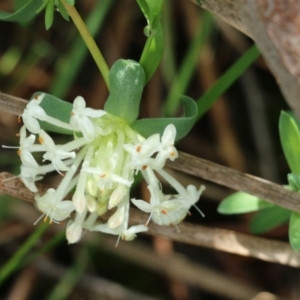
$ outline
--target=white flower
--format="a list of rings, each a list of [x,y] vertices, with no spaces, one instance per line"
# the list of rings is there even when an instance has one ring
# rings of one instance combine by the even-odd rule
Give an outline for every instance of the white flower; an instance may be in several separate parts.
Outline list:
[[[112,188],[114,183],[119,183],[123,184],[127,186],[131,186],[132,182],[128,180],[117,174],[110,173],[103,170],[99,167],[87,167],[82,169],[83,172],[87,172],[87,173],[99,175],[99,178],[97,182],[98,187],[102,190],[105,189],[110,189]]]
[[[147,169],[148,165],[151,169],[156,167],[156,160],[151,156],[159,150],[160,144],[160,140],[159,134],[154,134],[145,140],[141,143],[135,144],[126,144],[124,145],[124,149],[129,153],[131,154],[132,160],[129,164],[129,168],[130,167],[137,170],[143,170]]]
[[[26,127],[24,126],[23,125],[20,131],[20,146],[18,152],[19,156],[20,155],[22,163],[25,165],[27,165],[33,167],[38,167],[38,165],[32,154],[30,153],[30,149],[33,148],[34,143],[36,138],[35,135],[31,134],[31,135],[27,137],[26,132]]]
[[[81,131],[83,135],[87,140],[91,140],[94,138],[95,134],[95,126],[90,118],[99,118],[104,115],[106,114],[106,112],[102,110],[95,110],[90,108],[86,108],[86,103],[83,97],[79,96],[77,97],[76,97],[73,104],[73,108],[71,116],[70,123],[74,130],[77,131]]]
[[[19,175],[24,184],[31,192],[35,193],[38,191],[36,185],[35,186],[35,181],[41,180],[43,177],[39,175],[37,169],[29,166],[23,165],[22,164],[20,168],[21,170],[20,175]]]
[[[39,142],[46,147],[46,152],[43,156],[43,161],[47,160],[51,161],[56,170],[60,173],[59,171],[66,171],[70,168],[61,160],[68,158],[75,158],[76,155],[75,152],[68,152],[61,149],[57,146],[55,144],[51,137],[43,130],[41,130],[39,136]]]
[[[173,213],[172,218],[170,218],[170,213],[175,211],[179,212],[182,208],[182,203],[177,200],[169,200],[168,201],[169,197],[165,195],[157,188],[149,185],[148,188],[151,194],[150,203],[146,202],[147,201],[133,199],[131,200],[133,204],[143,211],[150,214],[150,216],[146,223],[146,226],[149,222],[151,218],[155,224],[161,225],[165,225],[167,226],[172,224],[174,225],[180,222],[183,218],[178,213],[176,217]]]
[[[39,106],[45,95],[44,93],[37,96],[36,96],[29,102],[24,110],[23,114],[21,116],[26,127],[29,131],[35,134],[38,134],[40,130],[40,126],[38,120],[36,119],[42,120],[46,120],[47,116],[43,108]]]
[[[148,231],[148,227],[144,225],[137,225],[133,226],[128,229],[124,230],[121,234],[121,239],[127,241],[131,241],[137,236],[136,233],[144,232]]]
[[[36,204],[38,208],[43,214],[41,217],[45,216],[45,221],[49,218],[51,224],[54,220],[54,222],[58,222],[64,220],[69,217],[74,208],[73,202],[69,200],[62,201],[57,194],[55,189],[51,188],[49,188],[46,193],[46,194],[40,197],[41,196],[36,196],[35,198]]]
[[[162,168],[164,166],[166,159],[171,159],[169,160],[173,161],[178,157],[178,153],[177,150],[174,145],[176,136],[176,129],[174,125],[173,124],[169,124],[165,129],[161,138],[160,150],[159,151],[156,157],[158,163],[161,167]]]

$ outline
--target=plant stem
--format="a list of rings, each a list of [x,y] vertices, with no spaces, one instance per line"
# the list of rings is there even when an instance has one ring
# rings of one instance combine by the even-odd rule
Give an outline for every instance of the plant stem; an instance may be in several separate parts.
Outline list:
[[[109,88],[109,84],[108,77],[109,69],[103,56],[95,41],[89,32],[85,24],[74,6],[69,5],[65,0],[60,0],[68,12],[78,30],[82,37],[92,56],[101,73],[108,88]]]

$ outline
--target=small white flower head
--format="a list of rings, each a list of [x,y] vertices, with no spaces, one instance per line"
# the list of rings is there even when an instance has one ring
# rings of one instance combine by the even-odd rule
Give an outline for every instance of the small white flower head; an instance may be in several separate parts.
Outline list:
[[[34,97],[27,105],[22,115],[21,116],[26,127],[29,131],[35,134],[38,134],[40,130],[40,125],[38,121],[38,120],[42,120],[42,121],[46,120],[47,116],[43,108],[39,106],[45,95],[44,93]]]
[[[35,198],[36,204],[38,208],[44,214],[40,217],[45,217],[44,220],[45,222],[48,218],[50,219],[50,223],[55,222],[59,222],[68,218],[74,209],[74,207],[73,202],[68,200],[64,201],[61,200],[63,199],[59,199],[55,189],[51,188],[49,188],[44,196],[36,196]]]
[[[130,155],[131,153],[132,160],[129,165],[132,168],[138,170],[143,170],[147,169],[148,165],[151,169],[156,167],[156,160],[151,156],[159,150],[160,146],[160,139],[159,134],[154,134],[145,140],[141,143],[135,144],[126,144],[125,143],[124,148]]]
[[[86,103],[83,97],[79,96],[77,97],[76,97],[73,103],[73,109],[71,114],[70,125],[73,127],[74,131],[80,131],[86,139],[90,141],[94,139],[95,135],[95,126],[92,121],[91,118],[99,118],[104,115],[106,114],[106,112],[102,110],[95,110],[91,108],[86,108]]]
[[[60,171],[66,171],[70,168],[61,160],[69,158],[75,158],[76,156],[75,152],[68,152],[61,149],[57,146],[55,144],[51,137],[43,130],[41,130],[39,136],[39,142],[46,147],[46,152],[43,156],[43,161],[47,160],[51,161],[56,170],[60,173]]]

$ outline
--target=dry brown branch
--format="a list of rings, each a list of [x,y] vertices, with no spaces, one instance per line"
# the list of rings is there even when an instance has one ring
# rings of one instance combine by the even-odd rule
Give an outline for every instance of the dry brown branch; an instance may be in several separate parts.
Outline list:
[[[176,241],[193,245],[206,247],[239,255],[252,257],[271,262],[287,265],[294,267],[300,267],[300,254],[293,251],[288,243],[280,242],[258,237],[253,237],[249,235],[238,233],[233,231],[215,228],[210,228],[198,225],[190,224],[185,222],[180,224],[181,233],[178,233],[174,227],[163,227],[152,224],[149,227],[147,234],[166,237]],[[3,178],[7,179],[13,177],[10,173],[0,173],[0,192],[3,192],[22,200],[33,201],[34,195],[25,188],[23,184],[19,184],[16,189],[13,181],[20,181],[17,179],[13,179],[5,182],[11,182],[11,185],[1,184]],[[148,217],[144,213],[132,208],[130,212],[131,218],[131,224],[141,224],[145,223]],[[45,191],[46,185],[37,184],[38,187]],[[108,217],[102,219],[106,221]]]
[[[197,4],[201,3],[201,7],[210,11],[215,15],[244,33],[253,38],[271,69],[289,105],[296,113],[300,118],[300,62],[299,58],[300,48],[300,2],[297,0],[239,0],[191,0]]]
[[[27,101],[21,98],[12,96],[4,93],[0,92],[0,109],[15,115],[21,115],[26,105]]]
[[[300,212],[300,194],[289,190],[284,187],[261,178],[237,171],[227,167],[181,152],[180,152],[179,157],[173,162],[167,162],[167,167],[208,180],[229,188],[246,192],[272,203],[285,208],[299,212]]]
[[[79,282],[78,283],[77,287],[81,289],[88,290],[90,294],[94,294],[94,299],[110,299],[135,300],[157,300],[157,298],[140,294],[140,293],[130,290],[123,286],[117,283],[98,277],[87,274],[83,274]],[[68,269],[63,266],[49,262],[46,258],[40,259],[34,262],[33,267],[42,273],[60,280],[64,277],[68,270]]]
[[[118,248],[114,247],[117,239],[107,236],[102,238],[101,239],[101,248],[110,253],[123,258],[127,261],[131,261],[147,268],[183,281],[191,285],[198,287],[216,295],[219,295],[230,299],[245,300],[253,297],[261,291],[258,287],[254,286],[248,282],[226,275],[189,260],[188,257],[175,253],[166,254],[161,256],[157,255],[153,250],[136,240],[132,243],[127,243],[123,242],[119,243]]]

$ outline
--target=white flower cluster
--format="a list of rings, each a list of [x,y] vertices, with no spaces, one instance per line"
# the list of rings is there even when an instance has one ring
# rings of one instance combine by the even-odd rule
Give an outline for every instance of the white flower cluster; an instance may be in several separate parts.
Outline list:
[[[155,134],[146,139],[135,131],[123,120],[109,114],[102,110],[94,110],[86,107],[84,99],[79,96],[74,100],[73,107],[69,124],[63,122],[47,115],[40,104],[46,94],[41,94],[30,101],[21,116],[25,125],[20,130],[20,145],[18,153],[22,161],[20,178],[31,191],[37,193],[35,199],[37,207],[44,214],[40,217],[55,222],[59,222],[70,217],[67,227],[66,234],[69,243],[76,243],[81,237],[83,230],[98,231],[118,235],[121,239],[128,240],[134,239],[137,233],[147,231],[147,226],[150,220],[160,225],[176,225],[184,219],[192,205],[195,205],[204,189],[202,185],[198,190],[192,184],[185,188],[171,176],[162,169],[167,159],[173,160],[177,158],[178,154],[174,144],[176,129],[172,123],[165,128],[162,136]],[[134,180],[134,175],[140,171],[146,180],[151,197],[149,203],[143,200],[131,199],[132,203],[141,210],[150,214],[147,223],[133,226],[128,229],[130,198],[130,188]],[[74,139],[63,145],[56,145],[50,136],[40,128],[39,120],[44,121],[74,132]],[[36,181],[42,179],[45,174],[54,171],[62,175],[62,179],[57,189],[49,188],[45,195],[40,196],[35,185]],[[166,180],[177,191],[177,195],[164,195],[156,173]],[[112,208],[114,212],[105,224],[99,222],[99,217]],[[32,153],[41,151],[44,164],[39,165]],[[71,200],[63,200],[75,186],[75,191]],[[35,144],[36,136],[39,143]]]

